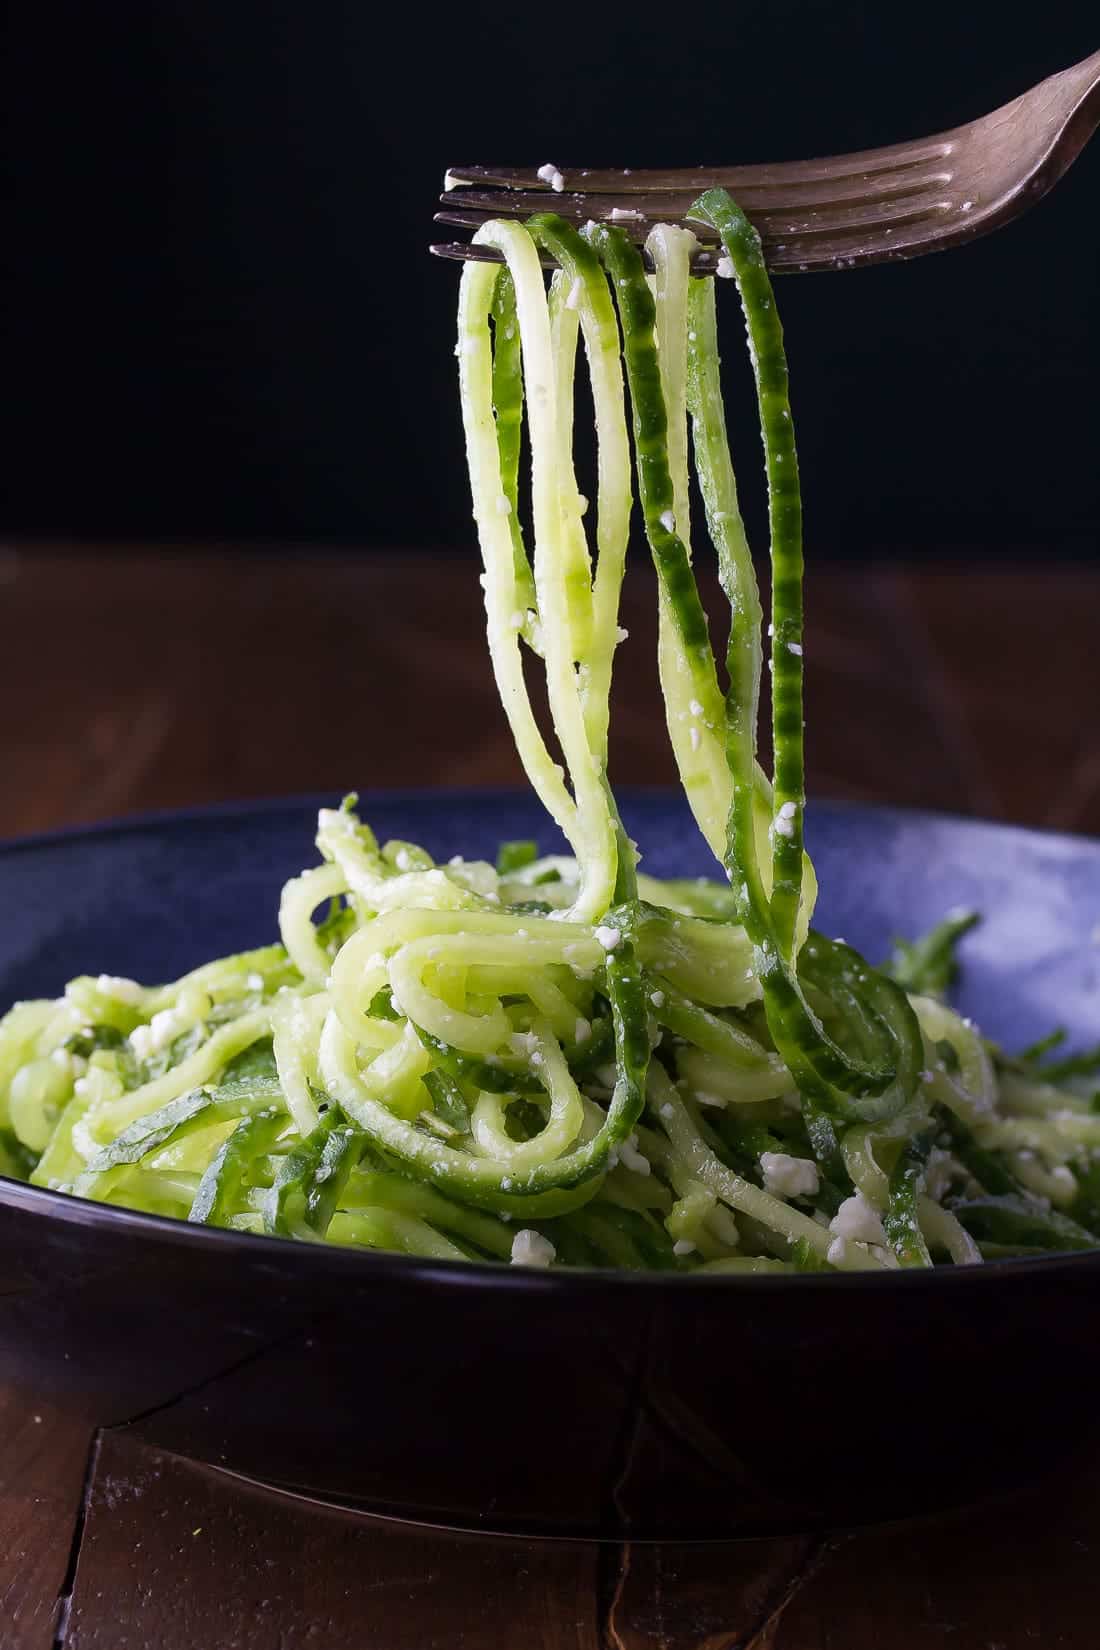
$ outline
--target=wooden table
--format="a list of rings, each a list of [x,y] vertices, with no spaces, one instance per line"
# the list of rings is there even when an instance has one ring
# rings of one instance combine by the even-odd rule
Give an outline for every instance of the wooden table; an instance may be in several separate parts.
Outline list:
[[[1100,1644],[1100,1488],[1085,1471],[992,1507],[904,1528],[706,1547],[589,1546],[460,1536],[346,1516],[245,1487],[150,1446],[139,1421],[98,1434],[0,1388],[0,1650],[453,1650],[1072,1650]],[[484,655],[473,566],[400,555],[286,558],[173,552],[72,554],[38,548],[0,553],[0,836],[226,797],[408,785],[520,782]],[[1099,647],[1100,573],[1029,567],[975,574],[930,564],[824,573],[809,581],[810,792],[932,807],[1100,833]],[[622,783],[673,781],[653,675],[652,591],[641,572],[627,588],[612,773]]]

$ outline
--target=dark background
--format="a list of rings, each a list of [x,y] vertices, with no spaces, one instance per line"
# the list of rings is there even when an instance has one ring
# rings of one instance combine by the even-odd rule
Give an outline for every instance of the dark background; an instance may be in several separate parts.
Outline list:
[[[20,0],[9,15],[4,69],[3,373],[0,534],[22,538],[470,546],[452,351],[457,271],[428,257],[433,201],[447,163],[469,161],[642,164],[793,158],[928,134],[987,110],[1100,45],[1095,0],[1055,0],[1016,12],[992,0],[895,8],[872,0],[703,0],[673,8],[507,6],[475,0],[441,13],[420,5],[376,7],[359,0],[35,0]],[[1097,328],[1099,137],[1051,197],[1018,224],[967,249],[903,266],[782,280],[779,295],[791,350],[813,555],[865,557],[927,552],[1094,554],[1100,515],[1091,392],[1100,358]],[[734,433],[746,477],[759,452],[745,380],[730,372]],[[739,319],[730,313],[726,368],[738,368]]]

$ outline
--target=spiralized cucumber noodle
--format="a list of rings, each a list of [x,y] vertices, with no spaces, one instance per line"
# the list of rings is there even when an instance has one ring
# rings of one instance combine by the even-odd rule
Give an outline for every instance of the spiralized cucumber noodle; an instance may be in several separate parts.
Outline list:
[[[575,229],[556,216],[486,224],[474,238],[504,259],[464,265],[456,353],[492,668],[526,776],[571,853],[538,856],[534,844],[504,843],[495,861],[457,858],[442,866],[411,842],[378,842],[350,799],[318,817],[319,863],[284,886],[277,945],[213,962],[164,987],[108,976],[75,978],[60,999],[17,1003],[0,1023],[0,1172],[79,1197],[242,1231],[446,1259],[733,1274],[905,1269],[1094,1246],[1100,1233],[1098,1053],[1059,1059],[1055,1038],[1010,1058],[945,1005],[955,942],[974,918],[957,914],[879,969],[810,926],[817,885],[804,851],[801,502],[782,333],[756,233],[724,191],[707,191],[688,215],[720,236],[746,324],[766,457],[771,552],[770,677],[773,777],[759,767],[756,738],[766,629],[724,424],[713,281],[690,275],[695,236],[687,227],[655,227],[643,255],[614,223]],[[660,681],[685,798],[721,872],[713,881],[658,881],[641,872],[607,778],[609,705],[635,485],[657,578]],[[599,449],[594,508],[579,493],[573,459],[575,382],[583,342]],[[730,611],[722,661],[692,573],[693,537],[707,540]],[[527,674],[542,668],[553,744],[532,707]],[[692,468],[705,520],[692,523]]]

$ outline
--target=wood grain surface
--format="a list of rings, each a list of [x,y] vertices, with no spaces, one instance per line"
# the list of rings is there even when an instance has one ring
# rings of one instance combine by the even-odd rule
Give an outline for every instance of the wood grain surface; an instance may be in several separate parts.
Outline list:
[[[1014,1499],[921,1525],[719,1546],[597,1546],[462,1536],[341,1514],[268,1494],[152,1448],[132,1426],[95,1436],[28,1394],[0,1388],[0,1650],[562,1650],[1096,1650],[1100,1488],[1086,1470]],[[76,553],[40,548],[0,551],[0,835],[14,835],[154,808],[311,790],[521,782],[484,654],[473,565],[408,556],[265,558],[208,552]],[[931,564],[822,574],[809,579],[807,654],[810,794],[875,799],[1100,833],[1100,740],[1093,717],[1100,684],[1100,573],[1029,567],[982,575]],[[619,663],[612,775],[624,784],[673,782],[653,668],[652,588],[641,570],[628,580],[623,619],[631,634]]]

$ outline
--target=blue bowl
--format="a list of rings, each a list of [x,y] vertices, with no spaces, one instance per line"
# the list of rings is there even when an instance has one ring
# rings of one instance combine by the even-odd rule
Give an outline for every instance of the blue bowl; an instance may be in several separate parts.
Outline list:
[[[718,1538],[875,1520],[943,1508],[1012,1486],[1091,1446],[1095,1406],[1065,1403],[1067,1371],[1077,1392],[1100,1380],[1100,1340],[1093,1328],[1100,1253],[910,1274],[695,1279],[599,1272],[548,1275],[488,1265],[434,1263],[192,1227],[0,1180],[0,1378],[51,1394],[98,1425],[140,1424],[156,1444],[319,1499],[460,1527],[607,1537]],[[890,809],[814,804],[807,828],[822,887],[816,925],[881,960],[893,937],[920,934],[955,905],[976,906],[985,920],[964,942],[960,1007],[1011,1048],[1063,1024],[1075,1042],[1095,1041],[1100,1020],[1100,845],[1084,840]],[[0,1009],[13,998],[56,993],[73,974],[104,971],[161,981],[213,956],[270,941],[282,881],[313,862],[314,799],[168,815],[10,844],[0,850]],[[547,851],[561,845],[533,802],[513,793],[425,793],[371,797],[362,812],[379,833],[421,841],[436,857],[491,855],[501,838],[534,837]],[[679,797],[635,791],[622,799],[626,823],[656,875],[710,874],[710,859]]]

